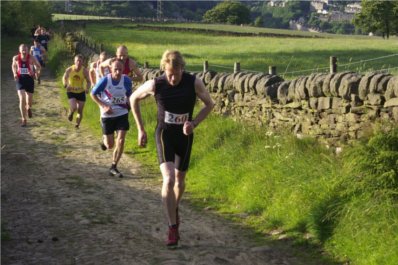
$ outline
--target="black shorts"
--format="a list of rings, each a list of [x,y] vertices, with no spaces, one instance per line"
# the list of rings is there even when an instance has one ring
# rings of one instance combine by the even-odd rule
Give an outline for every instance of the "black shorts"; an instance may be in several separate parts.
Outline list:
[[[33,77],[29,76],[24,76],[26,77],[20,77],[16,83],[16,89],[19,90],[24,90],[29,93],[34,93],[34,81]]]
[[[101,118],[101,123],[103,135],[108,135],[112,134],[116,131],[121,130],[128,131],[129,127],[128,114],[109,118]]]
[[[86,100],[86,94],[85,92],[79,93],[67,92],[67,95],[68,99],[74,98],[75,99],[79,101],[85,102]]]
[[[172,162],[175,164],[175,168],[179,170],[184,172],[188,170],[190,159],[191,152],[193,141],[193,134],[187,135],[183,134],[182,125],[174,128],[168,129],[157,128],[155,134],[158,158],[159,164],[166,162]]]

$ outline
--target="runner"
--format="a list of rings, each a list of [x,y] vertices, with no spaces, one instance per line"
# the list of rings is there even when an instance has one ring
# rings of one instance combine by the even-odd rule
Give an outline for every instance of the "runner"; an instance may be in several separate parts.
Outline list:
[[[103,77],[100,71],[100,69],[99,65],[107,59],[107,55],[105,51],[103,52],[101,52],[101,53],[98,60],[90,64],[90,72],[89,70],[90,76],[90,80],[92,85],[94,85]],[[104,76],[105,76],[110,73],[109,68],[110,67],[106,67],[104,70]]]
[[[83,117],[83,109],[85,104],[86,98],[86,94],[88,93],[91,86],[88,70],[83,66],[83,56],[79,54],[74,57],[74,65],[67,68],[63,76],[63,84],[66,89],[70,107],[68,115],[68,120],[72,122],[74,113],[77,109],[76,121],[75,128],[79,128],[81,121]],[[84,83],[85,79],[87,83],[85,89]]]
[[[40,27],[36,30],[35,35],[36,38],[44,48],[47,52],[48,50],[48,43],[50,39],[50,37],[48,33],[44,27],[42,27],[38,26]]]
[[[33,42],[34,44],[32,47],[31,45],[30,54],[35,57],[38,62],[40,63],[41,67],[45,67],[45,63],[44,63],[46,56],[46,50],[40,45],[39,41],[35,39]],[[38,84],[40,84],[40,74],[37,75]],[[37,73],[36,69],[35,70]]]
[[[109,74],[98,81],[92,90],[90,95],[100,108],[101,116],[101,122],[103,134],[103,141],[102,146],[103,150],[114,148],[113,153],[113,160],[109,172],[109,176],[116,176],[122,178],[123,176],[117,168],[118,163],[123,153],[126,133],[129,129],[128,113],[129,113],[127,104],[132,91],[132,83],[130,78],[126,75],[122,74],[123,70],[123,63],[116,59],[111,66],[111,74]],[[117,136],[116,143],[115,142],[115,131]]]
[[[122,61],[123,65],[123,74],[128,75],[131,79],[132,81],[139,82],[143,80],[143,76],[142,73],[138,67],[136,62],[128,56],[128,50],[126,46],[122,45],[117,48],[116,55],[116,57],[112,58],[110,58],[106,60],[100,64],[100,71],[103,77],[104,75],[105,77],[105,71],[106,67],[110,67],[111,64],[113,60],[118,59]]]
[[[185,189],[185,178],[189,165],[191,149],[193,141],[193,131],[208,115],[212,111],[214,104],[202,81],[194,76],[184,72],[185,62],[179,51],[166,51],[161,60],[161,66],[165,73],[162,76],[146,82],[135,91],[130,98],[130,102],[138,131],[138,143],[141,147],[145,147],[147,140],[147,136],[141,114],[139,104],[140,101],[150,95],[154,95],[157,103],[158,115],[157,125],[155,134],[158,157],[160,169],[163,178],[162,191],[162,199],[168,221],[169,229],[168,233],[167,246],[174,246],[178,245],[179,235],[179,226],[180,222],[178,212],[178,206]],[[204,103],[204,107],[200,111],[193,120],[193,111],[196,100],[196,96]]]
[[[24,127],[27,125],[27,116],[32,119],[32,108],[34,88],[34,67],[36,67],[36,74],[40,76],[41,67],[39,63],[34,56],[31,56],[28,51],[28,46],[24,44],[20,44],[19,49],[19,54],[13,57],[12,62],[12,69],[17,90],[19,99],[19,107],[21,115],[21,126]]]

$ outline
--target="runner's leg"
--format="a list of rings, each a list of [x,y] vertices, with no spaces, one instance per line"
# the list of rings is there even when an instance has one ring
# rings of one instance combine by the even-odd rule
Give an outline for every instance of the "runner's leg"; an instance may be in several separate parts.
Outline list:
[[[175,167],[173,162],[165,162],[160,165],[160,169],[163,177],[162,192],[161,191],[163,205],[166,212],[167,217],[169,225],[176,225],[176,195],[174,191],[175,181]]]
[[[26,109],[30,109],[32,108],[33,100],[33,93],[26,92]]]
[[[116,143],[113,154],[113,164],[117,165],[123,153],[124,149],[125,138],[127,131],[125,130],[118,130],[117,132],[117,136]]]
[[[19,103],[19,107],[21,115],[21,119],[26,122],[27,118],[26,101],[26,94],[25,90],[21,89],[23,90],[18,90]]]
[[[69,101],[69,112],[68,117],[69,121],[72,121],[74,112],[77,110],[77,100],[74,98],[70,98]]]
[[[183,194],[185,190],[185,180],[186,172],[180,171],[176,169],[175,170],[175,176],[176,176],[175,180],[174,191],[176,199],[176,207],[178,207],[180,201]]]
[[[107,148],[108,149],[112,149],[114,145],[114,135],[112,134],[108,134],[110,135],[103,135],[103,137],[104,143]]]
[[[83,110],[85,103],[84,101],[76,101],[77,107],[77,111],[78,113],[76,117],[76,125],[78,128],[80,124],[83,117]]]

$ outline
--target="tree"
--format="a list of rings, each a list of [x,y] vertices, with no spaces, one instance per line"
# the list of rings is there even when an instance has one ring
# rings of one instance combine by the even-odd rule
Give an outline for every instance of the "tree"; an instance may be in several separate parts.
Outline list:
[[[213,9],[209,10],[204,14],[203,19],[204,22],[217,23],[242,24],[246,24],[250,23],[250,11],[247,6],[239,2],[233,1],[225,1],[215,6]]]
[[[389,38],[390,34],[398,33],[398,2],[396,1],[367,0],[362,0],[362,10],[354,19],[354,25],[359,28],[366,32],[381,33],[384,37]]]
[[[8,35],[14,35],[24,33],[28,35],[30,34],[30,30],[33,25],[37,25],[39,24],[48,27],[51,23],[51,10],[52,4],[47,1],[2,1],[1,6],[1,33]]]

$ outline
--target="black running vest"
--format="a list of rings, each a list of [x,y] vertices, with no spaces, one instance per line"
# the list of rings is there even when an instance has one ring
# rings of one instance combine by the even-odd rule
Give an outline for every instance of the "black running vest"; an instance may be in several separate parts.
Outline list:
[[[158,122],[157,126],[164,129],[182,127],[185,121],[191,121],[196,100],[195,83],[195,76],[187,73],[183,72],[182,78],[179,84],[175,86],[171,86],[168,82],[165,74],[159,77],[155,78],[155,97],[158,109]]]

